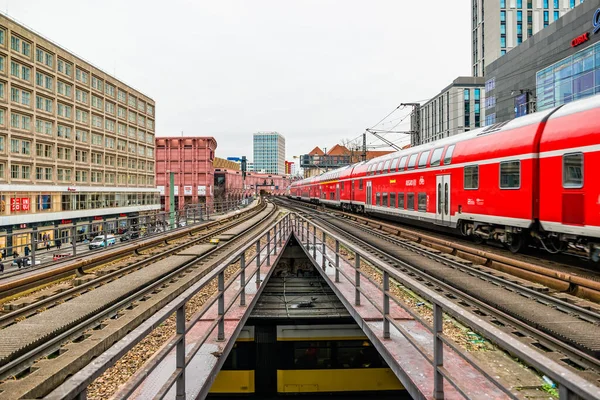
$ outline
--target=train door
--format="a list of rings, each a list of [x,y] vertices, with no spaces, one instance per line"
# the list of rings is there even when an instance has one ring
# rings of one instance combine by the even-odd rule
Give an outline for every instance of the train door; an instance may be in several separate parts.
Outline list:
[[[336,200],[339,201],[340,199],[340,184],[338,184],[340,183],[336,184]]]
[[[350,200],[352,203],[355,199],[355,180],[352,180],[351,183],[351,190],[350,195],[351,193]]]
[[[369,206],[372,204],[372,182],[370,181],[367,182],[366,195],[366,205]]]
[[[255,328],[256,362],[255,371],[255,388],[256,394],[275,394],[277,391],[277,376],[278,354],[276,350],[277,340],[276,325],[257,325]]]
[[[436,223],[442,225],[450,225],[450,179],[450,175],[438,175],[436,178]]]

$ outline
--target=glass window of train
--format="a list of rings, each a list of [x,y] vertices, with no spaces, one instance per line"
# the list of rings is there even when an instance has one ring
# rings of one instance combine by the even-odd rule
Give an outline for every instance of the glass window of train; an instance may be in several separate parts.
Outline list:
[[[390,171],[391,172],[395,172],[398,164],[399,158],[394,158],[391,164]]]
[[[414,193],[408,193],[407,196],[407,202],[406,206],[408,210],[415,210]]]
[[[359,340],[341,340],[336,343],[336,352],[337,356],[334,362],[335,368],[381,368],[387,366],[375,348],[367,341]]]
[[[332,368],[332,343],[325,341],[316,341],[314,342],[292,342],[294,350],[294,365],[291,369],[323,369]]]
[[[388,198],[388,193],[383,193],[382,196],[382,206],[387,207],[389,207]]]
[[[396,193],[390,193],[390,207],[395,208],[397,207],[396,200]]]
[[[398,192],[398,208],[403,209],[404,209],[405,205],[405,200],[404,193],[400,192]]]
[[[441,165],[440,164],[440,162],[442,154],[444,148],[442,147],[441,147],[434,150],[430,161],[430,166],[432,167]]]
[[[363,179],[359,179],[359,190],[363,190]]]
[[[444,156],[444,165],[447,165],[451,164],[452,157],[455,146],[456,145],[450,145],[447,149]]]
[[[412,154],[409,159],[408,164],[408,169],[414,169],[416,164],[418,153],[414,154]]]
[[[399,171],[404,170],[405,166],[406,166],[407,156],[403,156],[400,161],[398,169]]]
[[[419,158],[418,167],[419,168],[425,168],[427,164],[428,156],[429,158],[430,151],[428,150],[429,151],[422,152]]]
[[[478,189],[478,179],[479,175],[478,170],[478,165],[473,165],[469,166],[464,166],[464,189]]]
[[[384,165],[383,161],[379,163],[377,169],[377,173],[381,174],[383,169],[383,163]]]
[[[584,183],[583,178],[583,170],[584,160],[583,153],[573,153],[569,154],[565,154],[563,157],[563,188],[582,188]]]
[[[425,193],[418,193],[418,210],[421,211],[425,212],[427,209],[427,194]]]
[[[390,162],[392,161],[388,160],[387,160],[384,165],[383,172],[383,173],[387,173],[389,172]]]
[[[378,193],[376,193],[376,205],[379,206],[381,202],[381,195],[378,191]]]
[[[344,183],[342,180],[341,185],[341,190],[344,190]]]
[[[520,161],[515,161],[500,162],[500,189],[520,189]]]

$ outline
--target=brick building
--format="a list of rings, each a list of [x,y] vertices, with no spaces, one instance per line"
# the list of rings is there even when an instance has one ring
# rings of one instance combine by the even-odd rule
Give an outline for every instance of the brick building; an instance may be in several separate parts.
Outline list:
[[[174,192],[175,196],[175,208],[179,210],[187,206],[194,207],[200,204],[213,204],[214,188],[214,158],[217,142],[213,137],[157,137],[156,142],[156,178],[157,186],[160,192],[162,209],[170,212],[168,199],[170,191],[170,171],[175,174]]]

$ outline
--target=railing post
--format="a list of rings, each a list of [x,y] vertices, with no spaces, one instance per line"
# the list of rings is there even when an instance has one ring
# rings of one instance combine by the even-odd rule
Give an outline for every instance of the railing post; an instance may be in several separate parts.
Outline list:
[[[360,306],[360,256],[356,251],[355,254],[355,305]]]
[[[438,368],[443,366],[443,343],[439,336],[443,331],[443,312],[442,307],[435,303],[433,303],[433,328],[434,362],[434,390],[433,397],[436,399],[444,399],[443,377]]]
[[[108,233],[106,231],[106,223],[104,220],[102,223],[102,227],[104,238],[104,248],[105,250],[108,246],[107,241],[107,237]]]
[[[389,299],[390,301],[389,294],[389,275],[387,271],[384,271],[383,274],[383,330],[383,336],[386,340],[390,338],[390,321],[388,320],[389,314],[390,304]]]
[[[246,305],[245,293],[246,279],[245,272],[246,268],[245,253],[242,253],[240,257],[240,270],[241,268],[240,279],[241,288],[240,295],[240,303],[241,307]]]
[[[310,228],[308,221],[306,221],[306,229],[303,229],[305,233],[306,237],[306,244],[307,250],[309,253],[310,249],[310,241],[309,226]]]
[[[71,233],[72,239],[72,255],[75,256],[76,256],[77,252],[77,233],[76,226],[74,226],[71,228],[72,234]]]
[[[218,328],[218,333],[217,340],[222,342],[225,338],[224,329],[224,271],[221,271],[218,276],[218,290],[219,294],[218,303],[218,313],[219,317]]]
[[[185,314],[185,304],[176,310],[176,334],[181,335],[181,339],[178,342],[176,348],[176,367],[180,372],[176,382],[176,400],[184,400],[186,396],[185,387],[185,321],[186,323]]]
[[[339,263],[340,255],[339,257],[340,249],[340,244],[338,239],[336,239],[335,244],[335,282],[337,283],[341,282],[339,280]]]
[[[257,266],[256,279],[256,283],[260,283],[260,253],[261,249],[260,243],[261,239],[260,238],[257,240],[256,249],[256,253]]]
[[[313,258],[315,261],[316,263],[316,257],[317,239],[317,235],[316,233],[317,229],[316,225],[314,225],[313,236]]]
[[[38,231],[34,229],[34,230],[31,234],[31,266],[35,268],[36,253],[37,243],[37,239]]]
[[[270,256],[271,238],[271,234],[270,229],[269,229],[266,234],[267,238],[267,245],[266,243],[267,255],[266,259],[267,263],[267,267],[271,265]]]
[[[324,271],[326,268],[326,232],[324,231],[322,231],[322,267]]]
[[[280,227],[280,222],[278,222],[274,227],[273,229],[274,233],[273,249],[273,254],[276,255],[277,253],[277,248],[278,230],[279,225]]]

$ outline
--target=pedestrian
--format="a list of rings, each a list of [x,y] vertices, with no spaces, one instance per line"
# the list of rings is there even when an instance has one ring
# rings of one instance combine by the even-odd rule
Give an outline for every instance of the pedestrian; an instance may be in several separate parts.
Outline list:
[[[6,259],[6,249],[4,248],[3,247],[0,253],[1,255],[1,259]]]
[[[56,239],[55,242],[57,249],[60,250],[61,246],[61,241],[60,239]]]
[[[0,274],[3,274],[4,272],[4,265],[1,261],[0,263]]]
[[[49,240],[47,241],[46,242],[46,251],[49,251],[51,246],[50,245],[50,240]]]
[[[26,245],[24,249],[25,257],[28,257],[31,251],[28,245]]]

